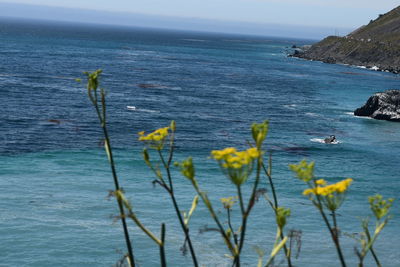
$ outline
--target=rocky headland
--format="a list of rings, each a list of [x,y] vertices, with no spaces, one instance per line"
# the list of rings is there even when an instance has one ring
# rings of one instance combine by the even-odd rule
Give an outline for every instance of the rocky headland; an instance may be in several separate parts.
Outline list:
[[[322,61],[328,63],[337,63],[361,66],[376,70],[387,71],[395,73],[400,73],[400,6],[387,13],[379,16],[377,19],[370,21],[368,25],[364,25],[351,33],[343,37],[335,36],[330,36],[311,46],[307,46],[300,48],[296,48],[291,56],[312,60]]]
[[[375,119],[382,120],[395,121],[400,122],[400,90],[387,90],[387,91],[376,93],[368,99],[365,105],[359,108],[354,111],[354,115],[359,116],[367,116]]]

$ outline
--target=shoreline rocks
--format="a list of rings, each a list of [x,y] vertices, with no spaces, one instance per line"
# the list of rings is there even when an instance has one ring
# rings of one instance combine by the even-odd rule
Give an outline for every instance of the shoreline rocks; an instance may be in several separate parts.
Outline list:
[[[394,89],[392,90],[387,90],[383,92],[376,93],[368,99],[366,103],[362,107],[358,108],[354,111],[354,116],[364,116],[373,118],[379,120],[384,120],[391,121],[400,122],[400,90]]]
[[[314,47],[311,49],[307,47],[303,47],[299,48],[297,47],[287,56],[292,57],[301,58],[307,60],[316,61],[320,61],[329,64],[343,64],[366,69],[377,71],[394,73],[395,74],[400,74],[400,61],[399,59],[400,55],[394,55],[388,54],[384,56],[389,59],[376,58],[371,61],[371,56],[367,54],[363,55],[358,55],[358,58],[352,58],[351,55],[342,55],[340,51],[336,50],[335,51],[331,51],[322,47]],[[398,50],[400,52],[400,46]],[[397,62],[393,62],[394,59]]]

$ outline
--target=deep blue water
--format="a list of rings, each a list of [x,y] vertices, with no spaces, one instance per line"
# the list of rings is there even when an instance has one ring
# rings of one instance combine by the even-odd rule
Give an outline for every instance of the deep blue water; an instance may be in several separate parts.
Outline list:
[[[216,164],[208,158],[210,150],[233,146],[244,148],[250,138],[249,125],[269,118],[271,127],[265,148],[273,153],[273,172],[280,202],[293,210],[287,229],[302,229],[302,246],[300,257],[294,261],[295,266],[338,266],[336,254],[328,233],[315,209],[301,193],[304,187],[286,167],[304,158],[316,161],[317,174],[332,182],[345,177],[352,177],[354,181],[346,201],[339,212],[339,224],[343,232],[353,233],[360,230],[360,218],[369,215],[367,197],[379,192],[386,197],[400,198],[400,124],[354,117],[351,112],[362,104],[375,92],[399,87],[400,76],[388,73],[375,72],[353,67],[312,62],[286,57],[285,50],[293,44],[305,44],[312,41],[274,38],[97,26],[0,20],[0,27],[0,141],[0,266],[112,266],[125,251],[120,223],[114,223],[112,216],[117,214],[115,199],[107,199],[108,191],[114,187],[101,142],[102,137],[94,110],[88,100],[86,89],[74,79],[82,77],[82,71],[103,69],[102,85],[107,91],[109,127],[121,182],[141,220],[158,234],[161,221],[167,223],[167,250],[170,266],[185,266],[192,261],[189,256],[182,256],[179,249],[183,241],[172,206],[165,192],[151,184],[153,177],[141,159],[142,144],[137,141],[137,131],[149,131],[167,125],[173,118],[177,123],[177,160],[192,154],[196,165],[200,184],[219,208],[218,198],[235,195],[233,186],[220,173]],[[191,220],[194,245],[204,266],[230,266],[220,239],[215,233],[197,233],[205,225],[214,225],[201,204]],[[252,246],[258,245],[269,252],[276,232],[272,212],[264,202],[259,202],[252,214],[243,260],[249,266],[256,265],[257,255]],[[399,240],[400,228],[400,206],[397,199],[393,209],[394,218],[377,241],[376,250],[384,266],[400,266]],[[157,247],[131,223],[132,243],[140,266],[155,266],[159,264]],[[184,209],[188,209],[194,194],[190,184],[174,171],[178,200]],[[354,240],[343,236],[343,246],[351,266],[355,265]],[[336,145],[326,145],[314,141],[335,133],[340,142]],[[136,106],[136,111],[128,110],[126,106]],[[373,266],[369,257],[366,266]]]

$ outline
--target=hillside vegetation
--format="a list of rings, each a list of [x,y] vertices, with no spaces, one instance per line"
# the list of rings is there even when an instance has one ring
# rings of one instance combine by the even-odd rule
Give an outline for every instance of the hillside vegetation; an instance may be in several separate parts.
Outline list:
[[[361,27],[344,37],[330,36],[311,46],[309,49],[295,53],[294,56],[307,59],[318,60],[328,63],[340,63],[363,66],[380,70],[390,71],[396,73],[400,73],[400,6],[387,13],[379,16],[378,18],[369,22],[369,24]]]

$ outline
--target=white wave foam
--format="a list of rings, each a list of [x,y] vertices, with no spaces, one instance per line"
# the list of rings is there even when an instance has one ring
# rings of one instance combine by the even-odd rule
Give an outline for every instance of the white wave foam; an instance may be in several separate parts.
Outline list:
[[[140,112],[155,113],[159,113],[161,112],[157,110],[143,109],[139,109],[135,106],[126,106],[127,110],[132,111]]]
[[[357,116],[353,114],[355,113],[351,112],[345,112],[346,115],[349,115],[356,118],[365,119],[373,119],[373,118],[366,116]]]
[[[139,109],[141,110],[137,110],[141,112],[154,113],[159,113],[161,112],[157,110],[143,109]]]
[[[296,109],[294,108],[298,106],[295,104],[287,104],[282,106],[288,109]]]
[[[357,116],[353,114],[355,113],[351,112],[347,112],[344,114],[351,115],[353,117],[363,119],[373,119],[373,118],[366,116]]]

